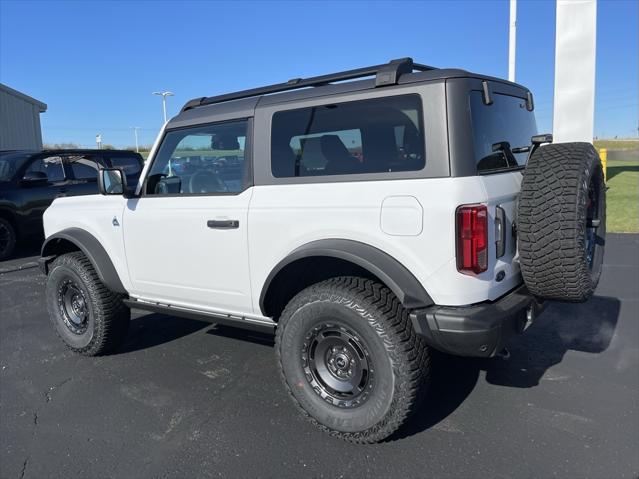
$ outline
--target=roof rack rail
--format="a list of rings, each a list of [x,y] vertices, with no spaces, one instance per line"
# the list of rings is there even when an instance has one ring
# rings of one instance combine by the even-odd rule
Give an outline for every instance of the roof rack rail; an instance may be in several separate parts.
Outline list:
[[[425,71],[438,69],[436,67],[415,63],[410,57],[392,60],[386,64],[371,66],[303,79],[299,78],[292,79],[287,82],[215,96],[198,98],[191,100],[185,104],[181,112],[200,106],[207,105],[268,94],[281,92],[310,87],[323,86],[332,83],[366,77],[375,75],[375,87],[397,84],[401,75],[415,71]]]

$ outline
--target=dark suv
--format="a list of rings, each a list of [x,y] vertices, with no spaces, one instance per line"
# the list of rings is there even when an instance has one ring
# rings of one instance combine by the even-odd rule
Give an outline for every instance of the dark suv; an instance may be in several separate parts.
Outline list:
[[[45,209],[58,197],[97,194],[97,170],[104,167],[122,169],[127,177],[128,185],[136,185],[143,165],[143,158],[136,152],[117,150],[88,150],[0,151],[0,260],[7,259],[13,254],[17,241],[43,235],[42,218]]]

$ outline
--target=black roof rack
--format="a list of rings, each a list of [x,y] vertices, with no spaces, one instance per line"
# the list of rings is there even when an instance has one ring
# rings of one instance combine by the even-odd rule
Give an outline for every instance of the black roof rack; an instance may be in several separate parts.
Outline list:
[[[185,111],[195,107],[262,95],[287,91],[309,87],[321,86],[336,82],[366,77],[375,75],[375,87],[397,84],[401,74],[410,73],[414,71],[425,71],[437,69],[435,67],[414,63],[411,57],[392,60],[386,64],[371,66],[303,79],[299,78],[292,79],[287,82],[215,96],[198,98],[191,100],[185,104],[181,111]]]

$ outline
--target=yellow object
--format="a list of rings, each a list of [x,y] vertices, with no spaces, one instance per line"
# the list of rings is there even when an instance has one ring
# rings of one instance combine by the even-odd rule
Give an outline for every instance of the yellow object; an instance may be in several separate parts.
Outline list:
[[[602,165],[604,177],[604,181],[608,180],[607,179],[607,149],[605,148],[599,148],[599,153]]]

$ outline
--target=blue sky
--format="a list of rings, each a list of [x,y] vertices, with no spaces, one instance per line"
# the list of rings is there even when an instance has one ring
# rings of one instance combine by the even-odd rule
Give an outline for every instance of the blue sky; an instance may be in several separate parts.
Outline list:
[[[42,117],[44,142],[74,142],[93,147],[96,133],[102,133],[104,142],[120,146],[134,145],[133,126],[140,126],[140,143],[151,144],[162,123],[161,100],[151,92],[164,88],[176,93],[168,101],[169,114],[175,114],[188,99],[383,62],[393,58],[412,56],[416,61],[442,67],[457,67],[501,77],[507,77],[509,8],[507,1],[282,2],[96,1],[73,2],[0,0],[0,81],[48,104],[48,110]],[[598,11],[595,135],[602,137],[637,137],[638,113],[638,22],[639,12],[637,0],[599,0]],[[554,74],[555,1],[518,1],[517,80],[534,91],[539,130],[552,130],[552,101]]]

